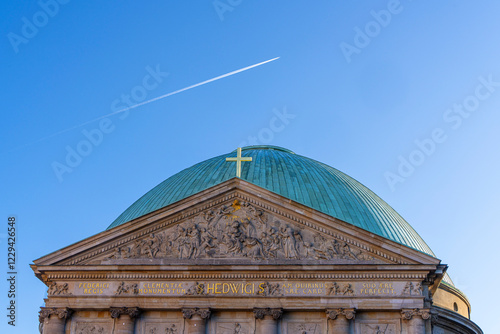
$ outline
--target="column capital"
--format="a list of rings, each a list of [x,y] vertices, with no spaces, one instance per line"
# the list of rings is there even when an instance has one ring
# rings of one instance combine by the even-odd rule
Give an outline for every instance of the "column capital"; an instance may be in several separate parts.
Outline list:
[[[207,319],[210,317],[211,313],[210,309],[208,308],[184,308],[183,310],[182,308],[183,317],[186,319],[191,319],[194,315],[198,315],[203,319]]]
[[[141,311],[138,307],[111,307],[109,311],[111,315],[112,318],[120,318],[121,315],[128,315],[132,319],[136,318],[140,315]]]
[[[70,317],[73,312],[73,310],[68,308],[45,307],[41,307],[41,309],[39,312],[39,321],[42,323],[46,318],[50,318],[51,315],[55,315],[60,319],[66,319]]]
[[[354,308],[349,308],[347,309],[341,308],[337,309],[329,309],[325,310],[328,319],[334,320],[338,318],[339,316],[343,316],[348,320],[353,320],[355,317],[356,309]]]
[[[413,309],[402,309],[401,312],[402,319],[406,320],[410,320],[415,316],[419,316],[424,320],[428,320],[431,316],[431,314],[430,309],[420,309],[417,308]]]
[[[282,316],[283,312],[283,308],[254,308],[253,311],[254,315],[256,319],[262,319],[267,315],[271,316],[275,320],[279,320]]]

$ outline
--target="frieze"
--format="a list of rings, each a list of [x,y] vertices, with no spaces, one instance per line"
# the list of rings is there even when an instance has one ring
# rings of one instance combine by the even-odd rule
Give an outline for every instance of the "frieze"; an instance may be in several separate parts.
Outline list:
[[[175,259],[186,260],[209,259],[223,259],[265,261],[286,260],[284,261],[305,260],[340,262],[371,262],[375,259],[361,250],[341,240],[306,229],[301,229],[279,220],[248,203],[235,200],[230,206],[220,206],[217,210],[208,210],[167,230],[151,233],[147,237],[116,247],[114,253],[103,259],[104,263],[136,263],[130,260],[138,259]]]
[[[67,284],[68,296],[114,296],[119,297],[142,296],[188,297],[211,296],[220,296],[273,297],[291,297],[310,296],[343,298],[362,297],[388,297],[392,298],[398,296],[407,297],[406,292],[409,285],[414,287],[412,291],[418,292],[418,282],[398,281],[381,282],[373,281],[338,280],[310,280],[305,281],[293,280],[267,279],[262,280],[256,279],[216,279],[212,276],[210,280],[162,280],[140,281],[104,281],[96,282],[92,281],[59,283],[57,284]],[[422,297],[424,296],[415,294],[410,297]]]
[[[212,212],[218,214],[226,208],[233,205],[216,206],[231,200],[250,206],[261,211],[266,210],[264,216],[273,218],[268,223],[275,220],[280,221],[281,217],[299,224],[293,231],[306,229],[313,233],[325,238],[337,240],[340,245],[317,245],[320,238],[316,238],[316,246],[322,246],[315,249],[308,249],[315,253],[313,259],[333,262],[344,261],[376,261],[380,263],[388,262],[402,264],[409,264],[398,256],[394,257],[380,250],[353,239],[348,236],[327,229],[284,211],[240,192],[236,191],[214,200],[209,203],[178,213],[170,219],[160,221],[164,214],[160,214],[149,219],[158,220],[155,224],[112,243],[108,243],[98,248],[94,248],[78,256],[63,260],[58,264],[67,265],[80,265],[115,259],[116,255],[122,252],[122,256],[127,256],[129,251],[133,254],[132,247],[136,245],[136,241],[140,240],[139,245],[144,239],[155,238],[156,234],[165,235],[165,228],[170,229],[188,220],[195,223],[201,218]],[[141,259],[154,255],[153,259],[166,258],[159,254],[159,249],[145,246],[144,251],[146,257],[137,257]],[[332,250],[339,252],[339,246],[345,249],[334,255],[332,259],[325,260],[325,256],[330,259]],[[298,243],[305,241],[304,247],[315,246],[308,244],[309,240],[299,240]],[[292,252],[288,254],[292,260],[294,253],[292,248]],[[250,238],[248,247],[252,246]],[[350,254],[347,250],[352,249]],[[99,254],[109,254],[103,256]],[[353,260],[353,256],[358,258]],[[259,239],[259,236],[253,238]]]

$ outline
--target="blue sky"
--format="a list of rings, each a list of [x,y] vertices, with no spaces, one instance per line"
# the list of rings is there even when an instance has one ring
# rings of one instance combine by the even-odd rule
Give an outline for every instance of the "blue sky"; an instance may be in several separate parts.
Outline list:
[[[488,334],[500,329],[490,310],[498,299],[495,258],[499,252],[500,180],[499,170],[500,114],[500,36],[499,3],[494,1],[448,3],[425,1],[295,1],[154,1],[87,2],[43,0],[39,3],[28,1],[4,1],[0,5],[4,18],[0,21],[1,91],[0,108],[3,120],[0,125],[1,176],[1,247],[5,253],[7,216],[15,215],[18,221],[19,319],[15,330],[1,320],[0,329],[15,333],[34,333],[38,324],[37,315],[47,289],[33,274],[28,265],[41,256],[104,230],[118,215],[143,194],[169,176],[200,161],[231,151],[244,142],[281,146],[331,165],[362,182],[395,208],[411,224],[449,268],[450,275],[472,303],[472,318]],[[137,108],[54,136],[52,135],[123,108],[244,67],[277,57],[281,59]],[[278,127],[272,122],[277,113],[284,118]],[[6,280],[1,279],[0,290],[7,291]],[[7,299],[2,291],[0,302],[6,305]],[[68,152],[84,152],[78,158]]]

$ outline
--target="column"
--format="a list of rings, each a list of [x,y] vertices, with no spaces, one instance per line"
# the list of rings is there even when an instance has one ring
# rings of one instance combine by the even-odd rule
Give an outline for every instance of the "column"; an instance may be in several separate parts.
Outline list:
[[[206,334],[206,323],[208,318],[210,317],[211,313],[210,309],[206,308],[205,309],[195,308],[186,308],[182,310],[183,316],[186,320],[187,334]]]
[[[430,309],[402,309],[401,313],[403,321],[403,326],[405,326],[408,334],[426,334],[426,320],[430,319],[431,314],[430,313]]]
[[[39,313],[39,320],[41,324],[39,328],[41,333],[46,334],[65,334],[65,328],[66,320],[70,317],[73,312],[70,308],[53,308],[41,307],[41,311]]]
[[[354,320],[356,312],[354,308],[345,309],[340,308],[340,309],[326,309],[327,318],[329,323],[328,328],[329,328],[328,333],[331,334],[335,333],[336,334],[347,334],[351,333],[350,330],[352,320]]]
[[[124,307],[119,308],[115,307],[111,307],[110,310],[111,317],[113,318],[115,323],[115,327],[114,334],[133,334],[135,326],[135,320],[141,313],[139,308],[135,307],[132,308]]]
[[[257,318],[256,325],[256,333],[267,334],[278,334],[278,325],[283,313],[283,309],[279,308],[256,308],[253,310],[256,320]]]

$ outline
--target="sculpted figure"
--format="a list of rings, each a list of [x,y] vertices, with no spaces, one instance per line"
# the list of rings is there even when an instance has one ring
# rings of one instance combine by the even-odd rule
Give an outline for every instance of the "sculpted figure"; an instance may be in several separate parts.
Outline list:
[[[309,242],[303,242],[304,255],[302,256],[307,259],[311,257],[315,257],[315,253],[314,251],[313,244]]]
[[[335,239],[331,239],[327,244],[327,249],[328,253],[330,256],[330,258],[333,258],[338,257],[341,252],[341,248],[340,243]]]
[[[51,295],[70,295],[69,291],[69,287],[68,283],[60,284],[58,284],[55,282],[51,284],[48,290],[48,294]]]
[[[293,236],[295,240],[296,244],[296,247],[299,258],[303,258],[303,257],[307,258],[308,254],[308,250],[306,244],[306,242],[304,241],[300,232],[294,230],[293,232]]]
[[[77,332],[77,334],[100,334],[104,333],[104,328],[96,325],[90,324],[83,324],[79,329]]]
[[[209,210],[204,213],[203,218],[207,223],[207,225],[210,225],[212,221],[213,221],[216,216],[215,212],[213,210]]]
[[[187,233],[189,240],[189,249],[188,253],[187,258],[197,258],[200,247],[200,233],[196,225],[193,225],[187,229]]]
[[[107,258],[108,260],[113,259],[121,259],[122,257],[121,253],[121,249],[122,248],[119,247],[115,248],[113,254],[111,255]]]
[[[61,288],[59,293],[62,294],[68,294],[68,291],[69,287],[68,283],[64,283],[62,286],[62,288]]]
[[[178,225],[177,237],[172,240],[177,243],[177,249],[179,256],[179,258],[188,258],[191,248],[189,241],[188,231],[180,225]]]
[[[405,286],[402,294],[405,295],[411,295],[411,291],[413,290],[413,284],[412,282],[408,282]]]
[[[131,257],[134,258],[139,258],[141,255],[141,244],[140,240],[135,240],[133,247],[131,251]]]
[[[381,330],[380,326],[373,327],[368,325],[366,326],[373,330],[372,334],[385,334],[387,331],[389,325],[386,325],[386,327],[384,331]]]
[[[52,295],[55,294],[55,293],[57,289],[57,283],[53,282],[49,287],[48,291],[48,295]]]
[[[160,248],[160,244],[161,242],[158,237],[158,236],[151,233],[148,238],[144,240],[141,251],[141,254],[146,255],[150,258],[155,258]]]
[[[209,250],[217,246],[213,244],[214,239],[216,241],[216,237],[211,234],[206,228],[202,227],[200,229],[200,254],[204,253],[208,256],[211,256],[212,254]]]
[[[252,222],[247,218],[245,218],[241,220],[241,225],[243,228],[243,233],[248,237],[255,237],[257,234],[256,229]]]
[[[283,248],[285,255],[286,258],[293,259],[297,259],[299,258],[296,246],[296,242],[293,234],[293,230],[288,226],[281,228],[281,235],[283,242]]]
[[[170,235],[165,235],[165,233],[163,233],[161,237],[162,242],[160,242],[158,253],[157,255],[160,257],[165,257],[170,254],[172,253],[172,249],[173,245]]]
[[[350,247],[347,243],[343,243],[345,244],[342,247],[341,252],[344,258],[346,259],[350,259],[352,258],[357,260],[357,258],[355,254],[351,251]]]
[[[244,253],[245,256],[248,256],[254,259],[261,259],[264,257],[263,254],[263,250],[262,245],[258,239],[254,238],[246,238],[244,241],[244,245],[246,249]]]
[[[422,285],[421,283],[417,283],[414,288],[414,290],[413,290],[415,294],[420,295],[422,295]]]
[[[280,288],[280,284],[278,283],[270,283],[266,281],[266,282],[263,283],[259,285],[259,291],[257,291],[257,294],[265,296],[269,296],[278,295],[282,293]]]
[[[205,284],[203,283],[195,282],[187,291],[185,294],[188,295],[205,295],[206,293],[205,288]]]
[[[157,234],[151,234],[150,237],[152,242],[151,249],[151,255],[154,259],[155,258],[159,251],[162,243],[161,235]]]
[[[243,247],[242,243],[245,238],[240,228],[240,223],[237,219],[230,224],[228,229],[227,230],[227,243],[228,251],[232,253],[241,253]]]
[[[343,289],[343,293],[344,295],[348,294],[349,295],[354,294],[354,290],[352,289],[352,285],[350,284],[346,284]]]
[[[273,255],[271,256],[273,257],[277,257],[277,253],[281,248],[281,241],[280,237],[278,233],[274,227],[269,227],[268,232],[268,236],[271,244],[268,253]]]
[[[119,295],[123,293],[127,293],[128,291],[128,287],[124,284],[126,283],[122,281],[119,285],[115,293],[117,295]]]
[[[328,291],[328,295],[338,295],[336,294],[340,293],[340,288],[336,282],[334,282],[331,287],[330,287]]]
[[[176,334],[178,333],[177,328],[175,324],[172,324],[172,326],[165,328],[165,334]]]
[[[327,247],[325,238],[318,234],[319,235],[314,236],[314,255],[315,259],[319,260],[324,259],[329,259]]]
[[[262,244],[263,250],[264,255],[269,258],[274,258],[276,257],[276,253],[271,251],[271,248],[273,244],[272,238],[265,232],[261,232],[260,239]]]
[[[222,206],[217,213],[217,214],[222,216],[227,215],[229,215],[235,211],[235,208],[232,206]]]
[[[120,255],[120,258],[125,259],[129,258],[130,254],[130,250],[129,247],[125,246],[123,246],[118,248],[118,251]]]

